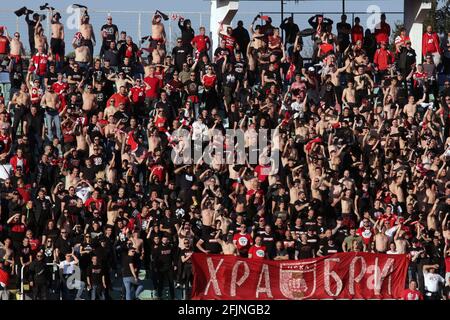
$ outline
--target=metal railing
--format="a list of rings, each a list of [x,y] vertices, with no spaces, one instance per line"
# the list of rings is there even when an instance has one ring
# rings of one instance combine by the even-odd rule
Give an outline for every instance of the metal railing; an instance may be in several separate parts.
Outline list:
[[[97,41],[94,54],[98,54],[100,50],[102,38],[100,32],[101,26],[105,24],[107,15],[113,16],[113,23],[118,26],[119,32],[124,31],[133,38],[134,42],[139,45],[141,38],[151,33],[151,23],[152,17],[155,11],[139,11],[109,10],[105,9],[99,10],[89,9],[90,20],[94,27],[95,34]],[[181,32],[178,26],[178,17],[183,17],[191,20],[193,28],[197,34],[200,26],[204,26],[208,35],[210,31],[210,12],[190,12],[166,11],[165,13],[169,16],[169,20],[164,22],[167,40],[167,47],[169,51],[175,46],[177,37],[181,36]],[[19,32],[21,35],[21,40],[26,48],[29,49],[28,28],[24,18],[15,16],[13,9],[0,9],[0,25],[7,27],[11,36],[13,32]],[[70,14],[67,14],[65,9],[56,8],[62,15],[61,21],[65,27],[65,31],[66,53],[72,51],[70,44],[73,37],[78,30],[77,28],[73,28],[72,23],[67,22],[70,18]],[[235,25],[238,20],[243,20],[246,25],[249,25],[251,21],[256,14],[255,12],[238,12],[234,19]],[[47,37],[50,38],[50,13],[47,11],[38,11],[35,13],[44,14],[48,17],[43,22],[43,26]]]

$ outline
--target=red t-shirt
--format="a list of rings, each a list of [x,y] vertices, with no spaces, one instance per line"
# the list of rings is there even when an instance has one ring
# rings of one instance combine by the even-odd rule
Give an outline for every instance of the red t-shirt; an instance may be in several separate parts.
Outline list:
[[[35,66],[36,67],[35,72],[38,76],[43,76],[46,74],[47,70],[48,56],[45,54],[40,54],[38,53],[32,57],[32,60]]]
[[[267,251],[265,246],[258,246],[254,245],[249,249],[248,253],[250,256],[250,254],[252,255],[251,259],[256,259],[260,260],[265,259],[265,257],[266,251]]]
[[[67,88],[68,88],[68,84],[64,82],[60,83],[56,82],[52,84],[52,87],[55,93],[58,93],[56,94],[60,95],[66,92]]]
[[[203,75],[202,79],[205,87],[210,88],[214,87],[217,79],[215,75],[211,75],[204,74],[206,75]]]
[[[211,45],[211,43],[209,37],[205,35],[197,35],[192,39],[191,43],[193,46],[194,44],[198,52],[203,52],[207,50],[207,44]]]
[[[130,89],[131,95],[131,101],[136,104],[144,102],[145,98],[145,88],[142,86],[135,86]]]
[[[389,50],[380,48],[381,49],[377,49],[374,58],[374,63],[378,66],[379,70],[383,71],[388,69],[388,66],[392,64],[394,61],[394,57],[390,51]]]
[[[236,44],[236,39],[234,37],[226,35],[222,35],[222,39],[225,40],[226,45],[225,45],[230,51],[232,53],[234,52],[235,42]]]
[[[0,283],[1,283],[6,287],[8,286],[9,282],[9,275],[10,277],[9,273],[1,269],[0,270]]]
[[[86,201],[85,205],[86,207],[90,207],[91,203],[95,203],[95,206],[97,210],[102,211],[103,207],[104,209],[105,204],[103,199],[98,199],[90,198]]]
[[[42,96],[42,92],[40,88],[36,87],[32,87],[30,91],[30,96],[32,104],[39,104],[41,100]]]
[[[362,42],[363,42],[364,36],[364,31],[363,27],[359,25],[358,26],[354,25],[351,31],[352,44],[356,44],[356,42],[360,40]]]
[[[160,132],[166,132],[167,130],[166,126],[167,120],[167,118],[166,117],[157,115],[155,118],[154,122],[156,127],[157,127]]]
[[[254,243],[250,234],[244,234],[238,233],[233,236],[233,241],[239,251],[244,252],[248,251],[251,246]]]
[[[159,182],[163,182],[164,176],[164,168],[162,165],[156,164],[150,167],[150,172],[153,172],[153,175],[156,176],[156,177]]]
[[[257,165],[255,169],[255,171],[257,174],[258,180],[261,182],[263,182],[267,180],[268,174],[270,171],[271,166],[269,165],[261,166],[263,165]]]
[[[419,292],[421,291],[415,290],[405,289],[403,293],[402,298],[404,300],[423,300],[423,295]]]
[[[328,53],[332,51],[334,51],[334,46],[332,44],[326,43],[324,43],[320,45],[320,52],[322,56],[327,54]]]
[[[30,186],[28,185],[23,188],[19,188],[18,186],[17,190],[19,193],[24,202],[25,203],[26,203],[31,200],[31,196],[29,190],[30,190]]]
[[[422,46],[422,55],[426,55],[429,53],[434,53],[438,52],[441,53],[441,49],[439,43],[439,39],[436,33],[432,33],[432,34],[425,33],[424,35],[423,33]]]
[[[367,229],[364,227],[362,227],[358,229],[356,233],[362,237],[363,239],[364,244],[368,245],[371,241],[373,237],[374,234],[372,228]]]
[[[127,108],[128,106],[130,101],[128,97],[128,96],[125,95],[125,96],[119,93],[114,93],[108,100],[107,105],[111,105],[110,100],[113,99],[115,100],[115,104],[114,104],[117,108],[122,102]]]
[[[145,96],[148,98],[158,98],[158,91],[160,87],[160,79],[159,79],[156,77],[151,77],[149,76],[144,78],[144,82],[150,87],[146,87],[145,92]]]
[[[0,142],[2,142],[3,143],[5,147],[3,151],[4,152],[9,152],[11,145],[12,140],[11,139],[9,136],[4,136],[0,134]]]
[[[7,54],[9,42],[8,38],[5,36],[0,36],[0,54]]]

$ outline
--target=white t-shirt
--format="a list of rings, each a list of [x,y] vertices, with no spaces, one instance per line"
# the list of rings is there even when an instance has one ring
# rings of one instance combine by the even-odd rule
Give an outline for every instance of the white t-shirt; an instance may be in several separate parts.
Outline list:
[[[439,283],[444,283],[444,278],[438,274],[434,273],[426,272],[428,273],[424,273],[424,279],[425,289],[430,292],[437,293],[439,290]]]
[[[75,271],[75,267],[74,269],[75,263],[75,261],[72,261],[68,262],[65,260],[61,262],[60,261],[59,268],[63,270],[63,274],[65,275],[69,275],[74,273]]]

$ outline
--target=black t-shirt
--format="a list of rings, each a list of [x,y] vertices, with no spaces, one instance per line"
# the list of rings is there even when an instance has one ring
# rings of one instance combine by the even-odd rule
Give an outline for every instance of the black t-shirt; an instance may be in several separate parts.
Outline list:
[[[89,80],[94,80],[97,82],[104,82],[106,79],[106,77],[103,69],[99,69],[91,68],[89,71]]]
[[[83,76],[83,72],[80,70],[76,71],[72,69],[68,72],[68,77],[71,77],[73,81],[81,82]]]
[[[122,276],[125,277],[133,277],[133,274],[130,268],[130,264],[132,264],[135,268],[136,266],[136,256],[129,256],[127,252],[125,252],[122,259],[122,268],[123,266],[122,272]]]
[[[89,168],[87,167],[83,167],[81,170],[81,171],[83,174],[85,179],[90,180],[88,181],[93,181],[95,179],[97,171],[97,168],[94,166],[93,166]]]
[[[181,255],[179,256],[186,258],[188,255],[189,254],[193,252],[192,250],[188,249],[182,249],[181,251]],[[184,262],[185,266],[186,264],[190,265],[192,264],[192,260],[190,259]]]
[[[234,70],[236,74],[237,79],[239,80],[243,80],[244,78],[245,73],[246,69],[246,65],[244,61],[235,61],[234,66]]]
[[[52,72],[48,71],[45,76],[46,79],[48,79],[47,81],[48,85],[52,85],[53,83],[57,82],[57,74],[56,72]]]
[[[192,80],[189,80],[185,82],[184,85],[190,96],[191,95],[197,95],[198,93],[198,83],[196,81]]]
[[[159,271],[167,271],[172,267],[173,263],[173,248],[171,245],[167,244],[165,245],[161,244],[158,249],[157,254],[157,267]]]
[[[297,242],[296,245],[296,249],[298,252],[298,259],[306,259],[313,258],[313,254],[314,248],[309,244],[303,244],[299,242]]]
[[[189,54],[189,50],[183,46],[177,47],[178,46],[174,47],[172,51],[172,55],[175,59],[175,63],[178,69],[178,70],[182,70],[182,66],[185,61],[186,63],[188,52]]]
[[[91,281],[91,285],[100,286],[102,286],[103,285],[102,278],[104,275],[105,274],[103,268],[99,265],[90,265],[87,269],[87,275],[90,279]]]
[[[128,64],[129,65],[122,64],[119,68],[119,73],[122,72],[127,76],[128,76],[132,77],[133,75],[134,69],[132,65]]]
[[[42,113],[38,111],[34,116],[30,113],[27,114],[26,117],[27,122],[29,126],[29,132],[32,133],[37,134],[41,134],[43,125],[44,123],[44,119]]]
[[[224,56],[228,56],[231,54],[229,49],[228,48],[224,48],[218,47],[214,52],[214,56],[215,56],[218,58],[217,63],[221,66],[224,60]]]
[[[107,42],[115,41],[115,34],[118,33],[118,28],[115,24],[111,24],[111,25],[106,24],[102,26],[101,31],[107,32],[106,33],[106,37],[102,39]]]
[[[213,254],[219,254],[222,250],[221,245],[217,242],[215,238],[216,234],[217,231],[212,231],[208,228],[205,228],[204,232],[203,233],[202,239],[204,242],[203,248]]]

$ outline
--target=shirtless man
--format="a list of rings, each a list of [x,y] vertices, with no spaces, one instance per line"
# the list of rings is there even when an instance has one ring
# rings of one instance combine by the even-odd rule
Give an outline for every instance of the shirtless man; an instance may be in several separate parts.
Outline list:
[[[152,64],[156,64],[155,65],[163,63],[166,55],[166,52],[161,42],[159,42],[156,44],[156,48],[152,51]]]
[[[13,63],[20,64],[22,61],[22,57],[25,56],[25,50],[23,44],[20,40],[20,35],[18,32],[14,32],[14,37],[10,39],[10,58],[12,59]]]
[[[374,229],[377,230],[374,232],[377,232],[374,237],[375,246],[376,252],[380,253],[384,253],[388,250],[389,246],[388,247],[389,242],[389,238],[385,233],[384,226],[381,226],[380,229],[376,225]],[[377,223],[379,222],[378,220]]]
[[[399,202],[401,203],[405,203],[405,196],[403,188],[402,190],[402,185],[405,178],[406,172],[405,170],[401,170],[403,171],[395,177],[392,181],[389,186],[389,190],[394,194],[397,196]]]
[[[345,66],[341,68],[337,68],[335,64],[330,70],[328,74],[332,75],[331,76],[331,81],[335,87],[340,87],[340,74],[343,72],[350,66],[351,62],[349,61],[348,60]]]
[[[425,91],[422,99],[418,100],[415,104],[414,100],[414,96],[412,96],[412,95],[408,97],[408,102],[403,108],[403,113],[405,113],[408,117],[412,117],[414,118],[417,111],[417,105],[419,105],[425,101],[427,93]]]
[[[30,96],[27,91],[28,91],[26,84],[22,83],[19,91],[15,93],[12,98],[11,103],[15,108],[13,124],[12,133],[12,139],[15,140],[16,133],[19,126],[20,120],[23,123],[26,114],[31,104],[31,100]],[[23,128],[21,130],[23,133]]]
[[[231,235],[227,236],[227,241],[225,241],[219,238],[217,241],[221,246],[222,248],[222,254],[227,255],[237,255],[237,251],[236,247],[233,242],[233,237],[234,236]]]
[[[85,90],[83,91],[80,83],[78,87],[78,89],[82,95],[83,104],[82,105],[82,110],[87,114],[89,114],[97,109],[97,102],[95,93],[93,93],[93,87],[91,83],[87,85]]]
[[[76,63],[78,63],[81,68],[85,68],[91,60],[92,58],[91,52],[92,52],[89,47],[83,44],[83,41],[80,41],[81,45],[77,45],[74,40],[73,44],[75,51],[75,59]]]
[[[343,103],[347,103],[349,105],[355,104],[356,100],[356,91],[354,87],[354,83],[353,81],[350,81],[347,83],[347,87],[343,90],[342,97],[342,101]]]
[[[42,48],[44,53],[46,53],[48,49],[48,44],[46,36],[44,35],[44,31],[43,27],[41,23],[41,18],[40,16],[34,30],[34,38],[36,51],[40,46]]]
[[[89,48],[89,52],[92,57],[93,53],[93,47],[95,46],[95,42],[96,42],[92,24],[91,25],[89,21],[90,17],[87,13],[87,9],[82,10],[84,11],[82,15],[81,16],[81,20],[79,32],[81,33],[82,37],[81,42],[81,46],[86,46]]]
[[[118,111],[118,107],[117,107],[114,105],[115,101],[116,100],[112,99],[108,102],[110,102],[110,105],[105,108],[105,118],[108,119],[113,116]]]
[[[59,12],[53,13],[51,28],[52,31],[50,44],[51,54],[55,56],[55,61],[60,62],[58,61],[63,61],[65,48],[64,43],[64,25],[60,22],[61,16]]]
[[[155,48],[157,43],[164,44],[165,44],[166,40],[166,35],[164,26],[162,22],[162,17],[158,10],[153,16],[152,21],[152,30],[151,39],[152,43],[151,47]]]
[[[57,137],[60,141],[62,140],[61,125],[60,118],[58,110],[60,103],[59,95],[54,92],[53,88],[49,84],[46,91],[41,100],[41,105],[44,110],[45,108],[45,122],[47,130],[47,135],[50,141],[54,140],[53,139],[53,127],[52,129],[53,123],[56,128],[56,133]]]
[[[202,222],[203,226],[212,226],[214,220],[215,215],[215,211],[213,208],[213,204],[211,203],[211,199],[207,197],[205,197],[202,202],[201,205],[201,212]]]
[[[409,245],[408,241],[405,239],[405,235],[406,233],[402,229],[403,222],[401,222],[398,226],[398,228],[395,234],[394,239],[395,244],[397,249],[397,252],[400,254],[406,254],[408,249]]]
[[[133,231],[131,240],[133,244],[133,246],[136,250],[136,253],[140,255],[141,259],[143,258],[144,254],[144,245],[143,238],[142,240],[139,236],[139,231],[135,230],[136,231]]]

